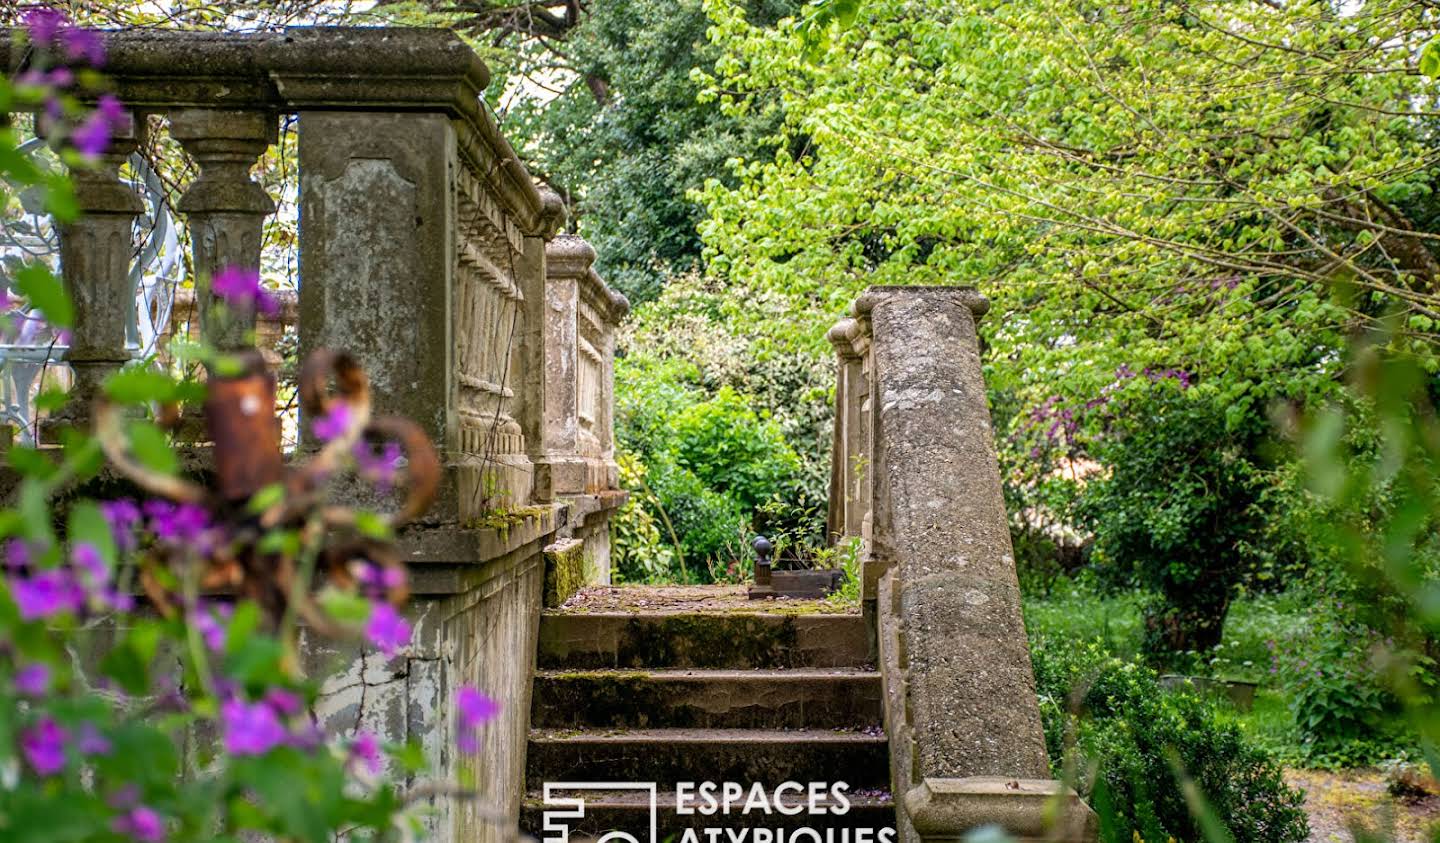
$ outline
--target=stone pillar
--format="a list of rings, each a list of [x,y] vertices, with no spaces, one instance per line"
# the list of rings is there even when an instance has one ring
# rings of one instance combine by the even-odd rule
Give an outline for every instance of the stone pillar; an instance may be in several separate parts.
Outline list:
[[[89,418],[91,401],[98,395],[105,378],[131,359],[126,337],[127,311],[135,308],[135,292],[130,283],[133,226],[144,205],[139,195],[120,181],[117,171],[144,138],[145,120],[127,112],[124,126],[114,130],[111,144],[94,169],[77,169],[72,173],[79,218],[60,227],[61,273],[74,307],[74,321],[67,359],[73,371],[71,399],[64,411],[52,419],[53,423],[79,423]]]
[[[1073,839],[1093,834],[1093,813],[1051,779],[1020,603],[1020,597],[981,366],[975,321],[989,306],[972,288],[873,288],[856,303],[857,314],[870,317],[877,457],[875,528],[885,534],[894,567],[882,578],[879,604],[881,665],[886,692],[886,723],[892,749],[892,789],[903,805],[901,831],[907,840],[958,839],[966,831],[953,823],[1002,822],[1010,833],[1026,838],[1045,826],[1046,795],[1070,799],[1056,836]]]
[[[275,204],[260,185],[250,179],[249,170],[277,137],[276,115],[267,112],[201,109],[178,109],[170,113],[171,133],[199,165],[199,176],[181,197],[176,207],[187,215],[195,270],[202,282],[196,292],[204,339],[222,349],[235,349],[250,345],[257,314],[230,308],[225,321],[213,319],[209,279],[226,266],[258,269],[262,246],[264,218],[275,211]]]
[[[863,424],[862,409],[868,398],[868,383],[865,376],[863,347],[868,341],[861,333],[860,323],[851,317],[837,323],[826,335],[836,350],[837,370],[834,434],[832,448],[832,477],[828,524],[830,543],[862,535],[862,524],[869,507],[868,482],[871,476],[868,466],[871,448]]]
[[[403,416],[420,424],[445,455],[455,447],[455,422],[452,395],[452,287],[456,261],[454,171],[456,166],[455,133],[448,118],[440,114],[304,111],[299,114],[300,214],[300,356],[320,347],[344,348],[357,356],[370,377],[374,412]]]
[[[605,471],[602,487],[606,489],[619,489],[619,484],[614,422],[615,386],[614,376],[616,336],[619,323],[629,312],[630,304],[626,297],[604,285],[591,269],[591,276],[607,297],[609,306],[605,315],[606,323],[596,347],[602,357],[599,411],[595,424]]]
[[[579,365],[577,333],[580,285],[595,257],[595,252],[581,237],[561,233],[545,246],[546,265],[540,346],[534,354],[540,376],[537,393],[543,404],[539,427],[539,439],[532,448],[531,457],[535,465],[535,496],[537,500],[552,501],[562,496],[585,493],[586,466],[579,449],[578,379]]]

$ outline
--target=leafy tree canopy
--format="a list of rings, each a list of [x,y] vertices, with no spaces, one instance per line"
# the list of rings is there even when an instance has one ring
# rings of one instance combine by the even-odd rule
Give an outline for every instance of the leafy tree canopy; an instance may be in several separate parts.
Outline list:
[[[847,27],[852,4],[815,3],[801,16],[763,27],[731,0],[707,0],[712,39],[724,50],[706,90],[729,114],[748,115],[780,105],[784,115],[772,155],[736,163],[737,186],[713,179],[700,194],[710,213],[700,226],[712,267],[746,283],[782,290],[822,311],[838,312],[865,284],[975,284],[997,305],[984,328],[992,351],[991,387],[1028,394],[1032,405],[1057,392],[1083,401],[1114,385],[1118,371],[1182,371],[1235,407],[1234,421],[1274,400],[1328,389],[1340,365],[1339,347],[1345,334],[1398,306],[1408,321],[1395,342],[1415,347],[1435,366],[1429,345],[1440,309],[1434,235],[1425,230],[1434,213],[1433,86],[1416,75],[1417,54],[1434,33],[1434,11],[1403,0],[1350,3],[1241,1],[1206,3],[982,0],[950,6],[904,2],[865,3]]]

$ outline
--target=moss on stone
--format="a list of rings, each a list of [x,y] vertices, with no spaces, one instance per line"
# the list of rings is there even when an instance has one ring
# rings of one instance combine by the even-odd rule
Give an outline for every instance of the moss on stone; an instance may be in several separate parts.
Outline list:
[[[588,583],[592,576],[592,569],[585,556],[583,543],[577,542],[562,550],[546,552],[544,599],[544,607],[551,608],[560,606],[581,588]]]

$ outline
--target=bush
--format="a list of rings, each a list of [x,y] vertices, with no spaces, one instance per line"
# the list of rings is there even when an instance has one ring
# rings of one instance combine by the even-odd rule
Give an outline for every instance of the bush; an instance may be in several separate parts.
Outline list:
[[[1315,609],[1298,633],[1274,642],[1273,672],[1278,678],[1300,739],[1300,754],[1308,764],[1320,767],[1362,767],[1404,755],[1418,744],[1418,738],[1406,725],[1403,702],[1389,688],[1386,663],[1397,651],[1396,644],[1363,619],[1355,604],[1329,595],[1314,601]],[[1433,699],[1437,679],[1433,673],[1434,661],[1422,653],[1413,653],[1417,692]]]
[[[746,510],[752,510],[775,495],[783,495],[793,488],[799,472],[799,460],[774,421],[756,412],[751,403],[726,384],[710,399],[685,407],[673,418],[671,447],[676,462],[690,471],[708,487],[728,496]]]
[[[1287,843],[1304,839],[1309,835],[1300,793],[1284,783],[1279,766],[1269,754],[1246,741],[1237,724],[1222,714],[1215,704],[1186,691],[1167,692],[1160,687],[1155,673],[1141,664],[1112,657],[1096,644],[1078,647],[1065,638],[1050,646],[1042,638],[1032,649],[1047,744],[1058,776],[1066,770],[1078,771],[1078,788],[1101,817],[1101,840],[1127,843],[1133,839],[1198,841],[1206,838],[1183,795],[1182,774],[1193,782],[1236,843]]]
[[[1207,651],[1220,644],[1226,612],[1240,585],[1276,578],[1294,565],[1295,546],[1284,533],[1291,483],[1284,470],[1271,467],[1263,456],[1270,443],[1270,425],[1255,415],[1234,419],[1221,400],[1162,386],[1146,391],[1143,405],[1127,409],[1128,422],[1105,439],[1097,450],[1111,471],[1087,484],[1078,507],[1082,520],[1095,533],[1094,564],[1118,586],[1138,586],[1152,596],[1146,607],[1146,652],[1163,661],[1181,653]]]

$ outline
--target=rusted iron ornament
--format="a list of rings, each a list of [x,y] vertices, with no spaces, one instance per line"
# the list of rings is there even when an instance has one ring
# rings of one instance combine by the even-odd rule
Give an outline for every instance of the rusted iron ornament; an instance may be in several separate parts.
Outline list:
[[[140,464],[129,451],[122,408],[103,398],[97,403],[95,427],[102,448],[117,470],[150,494],[174,503],[202,506],[225,537],[209,549],[157,546],[139,560],[139,580],[150,601],[167,617],[176,612],[176,594],[165,582],[190,565],[199,565],[199,589],[227,593],[256,600],[276,628],[289,609],[322,634],[337,635],[355,631],[331,616],[313,596],[325,582],[346,590],[366,583],[377,597],[399,606],[408,596],[407,570],[392,540],[379,539],[423,513],[435,497],[440,477],[440,464],[430,440],[417,424],[397,416],[371,417],[368,377],[351,354],[323,349],[312,352],[301,367],[298,386],[301,410],[306,418],[344,418],[344,426],[308,459],[286,467],[280,447],[280,422],[274,411],[277,380],[257,350],[236,353],[241,373],[228,376],[210,374],[204,412],[209,441],[213,442],[214,488],[207,488],[181,476],[157,472]],[[358,530],[359,512],[327,502],[327,486],[353,455],[391,442],[398,443],[404,455],[403,500],[394,512],[379,515],[374,529]],[[297,587],[305,566],[304,554],[263,538],[277,530],[298,530],[301,548],[314,547],[332,533],[336,534],[313,557],[313,578],[307,587]],[[174,428],[180,418],[173,408],[161,408],[161,425]]]

